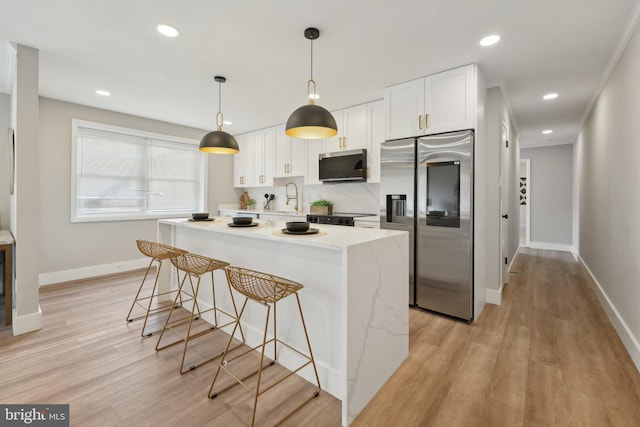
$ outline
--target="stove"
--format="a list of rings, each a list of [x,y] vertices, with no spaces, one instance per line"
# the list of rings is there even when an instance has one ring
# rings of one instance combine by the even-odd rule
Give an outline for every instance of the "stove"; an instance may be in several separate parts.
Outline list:
[[[337,213],[332,215],[312,214],[307,214],[307,221],[311,223],[324,224],[336,225],[349,226],[354,226],[354,218],[361,217],[371,216],[374,214],[356,213]]]

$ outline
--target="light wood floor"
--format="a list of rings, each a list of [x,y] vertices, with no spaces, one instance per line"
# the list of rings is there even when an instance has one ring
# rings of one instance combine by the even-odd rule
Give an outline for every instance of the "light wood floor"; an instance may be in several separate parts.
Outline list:
[[[610,324],[584,274],[568,253],[528,250],[519,256],[500,307],[488,305],[480,318],[470,325],[417,310],[410,311],[410,356],[351,426],[640,426],[640,376]],[[139,337],[141,322],[127,323],[123,321],[141,277],[140,273],[44,288],[41,293],[44,330],[13,338],[8,329],[0,331],[0,403],[71,403],[71,425],[84,426],[135,425],[172,426],[243,426],[250,421],[252,398],[239,386],[211,401],[206,396],[215,367],[212,363],[181,376],[178,372],[180,348],[154,351],[156,339]],[[286,421],[285,426],[340,426],[340,402],[324,392]],[[295,378],[283,386],[282,393],[293,393],[290,399],[275,391],[273,398],[267,393],[257,412],[260,425],[269,425],[296,403],[295,399],[309,390],[309,384]],[[195,350],[205,353],[224,340],[213,335]],[[281,372],[276,366],[269,375],[271,379]]]

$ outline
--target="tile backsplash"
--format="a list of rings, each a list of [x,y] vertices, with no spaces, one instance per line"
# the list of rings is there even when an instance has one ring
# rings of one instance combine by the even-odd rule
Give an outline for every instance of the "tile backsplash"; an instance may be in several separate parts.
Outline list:
[[[333,213],[369,213],[375,215],[379,212],[379,184],[359,183],[348,183],[313,185],[305,185],[302,176],[294,178],[275,178],[275,187],[250,188],[246,190],[251,198],[256,199],[256,209],[262,210],[265,200],[264,194],[274,194],[275,198],[271,203],[271,210],[284,211],[294,210],[295,200],[286,205],[286,193],[285,188],[287,183],[291,182],[295,183],[298,189],[298,202],[300,211],[308,212],[311,202],[320,199],[326,199],[333,202]],[[295,194],[294,187],[289,185],[289,195]],[[238,192],[238,199],[242,193],[242,192]]]

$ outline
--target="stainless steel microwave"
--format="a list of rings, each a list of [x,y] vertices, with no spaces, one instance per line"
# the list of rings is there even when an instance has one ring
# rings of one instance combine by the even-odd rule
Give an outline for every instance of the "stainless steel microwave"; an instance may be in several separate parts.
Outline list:
[[[367,153],[365,148],[358,150],[353,150],[330,153],[324,153],[319,155],[319,178],[323,183],[346,182],[366,182],[367,178]]]

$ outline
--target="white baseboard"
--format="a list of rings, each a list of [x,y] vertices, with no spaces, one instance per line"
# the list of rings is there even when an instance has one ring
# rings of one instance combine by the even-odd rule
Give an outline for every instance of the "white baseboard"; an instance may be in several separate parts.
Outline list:
[[[541,242],[535,242],[531,241],[527,247],[534,249],[551,250],[557,251],[570,252],[574,253],[574,249],[572,245],[564,244],[551,243]]]
[[[497,305],[501,305],[501,299],[502,287],[501,285],[499,290],[485,289],[486,303],[488,303]]]
[[[640,371],[640,343],[626,323],[598,281],[582,258],[578,254],[574,252],[578,259],[578,261],[586,270],[595,284],[594,289],[610,320],[623,343],[638,371]]]
[[[38,306],[38,312],[22,316],[17,316],[17,310],[13,308],[12,321],[12,327],[13,335],[18,335],[42,329],[42,312],[40,306]]]
[[[148,257],[138,259],[114,263],[91,266],[74,269],[55,272],[39,274],[39,286],[45,286],[53,284],[95,277],[122,272],[146,268],[150,261]]]

